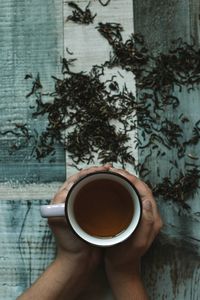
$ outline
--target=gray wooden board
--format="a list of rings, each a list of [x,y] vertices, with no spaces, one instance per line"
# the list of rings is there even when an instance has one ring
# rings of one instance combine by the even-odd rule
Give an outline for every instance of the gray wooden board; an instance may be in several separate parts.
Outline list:
[[[31,91],[33,79],[24,79],[25,75],[31,73],[35,79],[38,72],[39,74],[45,91],[49,92],[53,89],[54,83],[50,76],[60,74],[60,58],[63,54],[63,32],[62,1],[56,0],[17,1],[11,0],[4,0],[0,2],[0,131],[13,130],[16,123],[21,124],[26,123],[31,134],[35,128],[39,132],[45,128],[46,123],[45,118],[31,118],[33,110],[29,107],[35,105],[35,99],[32,97],[28,98],[24,97]],[[0,181],[14,180],[24,182],[45,182],[55,180],[62,180],[65,176],[65,157],[63,149],[58,148],[53,162],[49,163],[51,157],[39,162],[31,155],[33,147],[33,141],[24,147],[10,155],[11,147],[14,144],[21,144],[24,142],[10,133],[6,135],[0,135]]]
[[[158,203],[165,225],[162,231],[165,233],[164,243],[160,245],[156,245],[153,251],[146,256],[145,265],[150,263],[150,269],[145,271],[145,280],[152,299],[200,299],[200,294],[198,282],[200,275],[199,261],[200,247],[200,223],[199,214],[200,210],[199,191],[187,201],[191,208],[189,212],[180,212],[179,206],[172,202],[167,203],[160,199],[156,199]],[[182,37],[185,42],[192,42],[191,36],[193,36],[198,46],[200,41],[199,28],[199,1],[192,0],[188,1],[176,1],[172,0],[162,1],[143,1],[134,0],[135,32],[139,32],[143,34],[149,48],[155,53],[166,52],[172,40]],[[176,122],[181,114],[188,116],[191,121],[185,125],[185,137],[188,138],[195,123],[199,118],[200,106],[199,102],[200,98],[199,88],[197,87],[189,93],[184,87],[180,93],[178,89],[174,91],[174,95],[180,99],[180,106],[176,110],[172,110],[165,112],[166,117]],[[152,172],[148,179],[154,183],[161,180],[162,176],[169,176],[169,171],[170,167],[169,160],[176,160],[175,151],[167,151],[166,157],[158,158],[155,152],[155,157],[148,161],[148,167]],[[185,161],[189,162],[189,158],[177,160],[178,165],[177,174],[178,176],[178,169],[184,172],[185,168]],[[199,146],[189,148],[187,154],[192,154],[199,157]],[[139,152],[139,161],[143,159],[149,152],[147,148],[143,153]],[[158,166],[160,170],[160,176],[157,171]],[[155,275],[154,279],[151,274]],[[197,164],[200,164],[198,159]]]
[[[38,200],[18,201],[9,200],[7,201],[0,201],[0,299],[13,300],[25,289],[38,277],[52,260],[55,253],[55,246],[53,238],[46,221],[40,217],[39,208],[40,205],[48,202],[44,200],[42,201]]]
[[[155,53],[162,51],[167,51],[170,44],[171,40],[181,37],[187,42],[191,42],[191,35],[192,33],[198,45],[200,36],[199,36],[196,19],[198,14],[199,8],[198,1],[136,1],[134,3],[135,25],[135,31],[143,34],[151,50]],[[177,121],[182,113],[190,119],[189,123],[182,125],[186,128],[184,138],[188,139],[191,135],[192,129],[196,121],[199,120],[200,105],[199,107],[200,91],[198,86],[193,90],[189,92],[184,87],[181,92],[177,90],[174,91],[174,95],[180,99],[180,106],[174,110],[169,110],[164,114],[172,120]],[[170,205],[163,202],[159,203],[164,216],[166,219],[167,223],[171,223],[172,227],[180,230],[180,222],[184,227],[184,222],[188,227],[190,221],[192,225],[190,229],[186,230],[186,225],[184,228],[185,233],[192,229],[193,237],[199,239],[198,232],[199,225],[198,212],[200,211],[199,196],[199,190],[194,198],[189,199],[188,205],[189,203],[191,206],[191,214],[186,213],[179,216],[178,214],[179,208],[174,204]],[[170,159],[173,160],[177,159],[174,151],[168,151],[166,156],[165,156],[160,159],[156,156],[152,159],[148,161],[148,168],[152,171],[149,179],[154,182],[153,178],[158,178],[157,168],[159,165],[160,171],[160,177],[168,176],[170,167],[168,163]],[[178,165],[177,174],[180,169],[184,172],[186,161],[193,163],[190,159],[186,157],[177,161]],[[199,146],[188,149],[186,155],[189,154],[199,157]],[[150,152],[147,148],[146,152],[140,152],[139,156],[142,160],[144,156]],[[194,15],[194,7],[196,7],[197,10]],[[189,9],[193,7],[192,11]]]
[[[66,53],[65,56],[69,58],[74,58],[78,59],[71,68],[74,72],[81,72],[79,71],[89,72],[94,65],[98,65],[101,66],[104,62],[108,60],[111,51],[111,47],[106,39],[98,32],[97,27],[100,22],[103,23],[109,22],[114,23],[119,23],[123,26],[122,36],[124,40],[128,39],[134,31],[133,8],[133,4],[132,0],[116,0],[110,2],[108,6],[104,7],[97,1],[90,1],[90,8],[93,14],[97,13],[93,23],[88,25],[88,26],[77,24],[71,21],[66,21],[68,17],[72,12],[72,10],[65,1],[64,5],[64,49],[68,48],[74,55],[70,56]],[[115,79],[118,83],[121,91],[125,85],[135,96],[136,91],[135,88],[135,80],[134,75],[119,68],[116,67],[111,69],[107,68],[104,68],[105,75],[99,79],[104,81],[109,79],[111,79],[114,74]],[[130,152],[137,162],[138,156],[138,152],[135,148],[134,139],[135,141],[135,131],[133,131],[129,134],[130,138],[130,142],[128,143]],[[66,152],[67,172],[67,176],[77,172],[76,168],[73,167],[73,162],[70,157],[70,153]],[[85,163],[79,163],[79,168],[89,167],[91,165],[100,164],[97,153],[99,149],[96,149],[96,153],[94,153],[94,161],[89,164]],[[75,2],[83,9],[87,6],[88,2],[87,0],[79,0]],[[135,174],[134,166],[130,164],[126,164],[126,169]],[[122,167],[120,163],[115,163],[115,167]],[[116,128],[119,129],[119,125],[116,121],[115,124]]]
[[[200,255],[191,251],[191,247],[187,248],[186,242],[183,239],[181,243],[174,239],[169,240],[169,236],[162,234],[158,240],[155,243],[143,260],[142,272],[144,281],[151,299],[168,300],[199,300],[200,290],[199,282],[200,276],[199,270],[200,266]]]

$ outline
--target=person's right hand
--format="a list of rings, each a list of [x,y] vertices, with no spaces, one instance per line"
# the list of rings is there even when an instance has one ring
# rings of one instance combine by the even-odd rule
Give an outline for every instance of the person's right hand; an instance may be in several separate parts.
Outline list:
[[[110,171],[118,173],[124,176],[135,186],[139,193],[142,201],[142,218],[138,227],[134,233],[126,241],[122,243],[106,249],[105,254],[105,266],[107,275],[109,280],[111,280],[119,275],[123,277],[135,275],[139,276],[140,270],[140,262],[141,258],[149,248],[156,236],[159,232],[163,224],[162,220],[160,216],[154,199],[151,191],[149,187],[135,176],[131,174],[125,170],[120,169],[110,168]]]

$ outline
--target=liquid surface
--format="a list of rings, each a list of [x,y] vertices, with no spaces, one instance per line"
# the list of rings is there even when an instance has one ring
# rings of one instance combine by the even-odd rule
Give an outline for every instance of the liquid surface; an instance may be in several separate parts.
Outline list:
[[[74,207],[74,211],[75,217],[80,227],[86,232],[91,235],[105,237],[114,236],[124,230],[130,224],[132,217],[134,208],[133,207],[133,203],[131,197],[129,193],[122,185],[111,180],[104,179],[100,179],[89,183],[82,188],[78,193],[75,202]]]

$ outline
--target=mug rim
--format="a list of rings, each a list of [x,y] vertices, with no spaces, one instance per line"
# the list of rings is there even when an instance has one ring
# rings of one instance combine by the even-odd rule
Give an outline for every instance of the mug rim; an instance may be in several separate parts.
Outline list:
[[[99,171],[91,173],[85,175],[77,180],[69,190],[65,200],[65,217],[70,227],[75,234],[77,236],[83,241],[84,241],[95,246],[100,246],[104,247],[111,246],[121,243],[125,240],[129,238],[134,231],[136,230],[140,223],[142,215],[142,201],[138,191],[134,185],[124,176],[118,173],[116,173],[112,171]],[[102,174],[113,175],[118,177],[124,180],[129,184],[136,194],[138,199],[137,198],[139,205],[139,215],[137,224],[132,232],[125,238],[118,242],[111,243],[108,245],[100,245],[87,240],[82,237],[73,227],[69,219],[68,208],[68,200],[75,187],[82,181],[87,178],[95,175],[97,174]],[[99,239],[100,240],[108,240],[112,241],[113,238],[117,236],[117,235],[113,237],[100,237],[96,236],[95,238]],[[123,232],[131,225],[129,224]],[[89,234],[86,232],[89,236],[93,237],[93,236]]]

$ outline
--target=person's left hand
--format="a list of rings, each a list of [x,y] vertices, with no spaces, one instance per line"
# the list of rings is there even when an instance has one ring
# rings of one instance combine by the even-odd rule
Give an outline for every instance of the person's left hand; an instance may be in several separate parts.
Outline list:
[[[100,249],[85,242],[74,233],[64,217],[52,217],[48,219],[49,225],[55,237],[57,245],[57,259],[63,263],[66,261],[71,264],[80,271],[83,269],[87,273],[93,270],[98,264],[100,260],[101,256],[101,251]],[[70,177],[68,179],[62,186],[56,194],[53,199],[52,203],[61,203],[65,202],[67,194],[75,182],[80,178],[90,173],[98,171],[105,171],[109,170],[109,165],[98,167],[93,167],[85,169]]]

